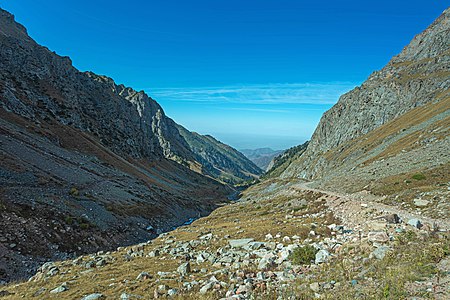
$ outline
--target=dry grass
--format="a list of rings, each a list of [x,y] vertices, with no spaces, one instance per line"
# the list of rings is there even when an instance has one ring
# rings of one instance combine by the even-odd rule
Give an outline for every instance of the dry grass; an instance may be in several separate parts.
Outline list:
[[[434,191],[441,188],[443,190],[447,188],[447,184],[450,180],[450,176],[449,171],[450,167],[450,163],[447,163],[437,168],[426,170],[416,171],[409,173],[399,174],[383,178],[371,185],[371,192],[377,195],[395,195],[401,193],[406,193],[416,191]],[[414,179],[417,174],[423,175],[423,179],[420,180]]]
[[[270,233],[274,236],[279,233],[281,237],[297,235],[303,238],[307,237],[313,222],[315,232],[322,236],[329,236],[330,232],[326,225],[336,221],[331,214],[324,217],[286,218],[286,215],[301,216],[319,211],[325,208],[323,201],[316,201],[322,194],[311,192],[306,192],[301,195],[289,197],[282,195],[263,201],[250,201],[227,205],[216,210],[210,216],[197,220],[190,225],[181,227],[169,233],[169,238],[178,241],[187,241],[194,240],[207,233],[212,233],[218,237],[212,240],[208,246],[199,246],[196,250],[204,249],[210,251],[224,246],[228,243],[224,236],[229,234],[231,239],[248,238],[263,241],[266,234]],[[127,249],[112,253],[116,262],[94,269],[86,269],[81,266],[73,266],[70,261],[64,262],[60,268],[61,273],[45,281],[35,282],[23,282],[8,285],[5,289],[14,294],[2,299],[77,299],[86,294],[97,292],[104,294],[107,298],[116,299],[124,292],[153,297],[153,292],[158,285],[166,284],[172,288],[182,289],[181,284],[175,280],[161,279],[156,275],[158,271],[174,271],[184,260],[165,255],[156,258],[146,257],[137,257],[128,262],[123,259]],[[191,295],[184,295],[178,299],[218,299],[219,295],[209,294],[202,297],[196,292]],[[145,246],[145,254],[155,248],[164,246],[164,239],[158,238],[149,245]],[[190,263],[193,269],[207,268],[209,272],[219,269],[208,263]],[[212,275],[194,271],[186,281],[206,279]],[[67,281],[69,290],[58,294],[50,294],[48,291],[55,288]],[[144,271],[154,276],[151,280],[140,282],[135,281],[138,274]],[[297,206],[292,204],[299,198],[307,200],[307,206]],[[32,297],[42,287],[48,289],[40,297]],[[264,295],[265,299],[276,299],[276,295]],[[83,261],[89,261],[88,256],[84,256]],[[224,276],[222,280],[229,281]],[[220,280],[221,276],[215,275]]]
[[[432,293],[424,293],[422,289],[416,285],[424,280],[431,280],[440,274],[435,264],[450,254],[449,236],[445,234],[414,232],[407,232],[398,236],[392,252],[382,260],[368,259],[369,253],[374,249],[366,241],[346,243],[329,263],[322,264],[320,268],[305,269],[303,278],[290,283],[282,292],[283,300],[292,296],[296,299],[312,299],[314,294],[309,287],[310,283],[335,281],[339,283],[333,290],[321,290],[324,299],[404,299],[411,296],[432,297]],[[266,199],[258,199],[235,203],[219,208],[207,217],[196,220],[193,224],[181,227],[169,233],[166,238],[178,241],[187,241],[194,240],[207,233],[211,233],[216,237],[207,245],[201,245],[196,250],[202,249],[212,252],[227,244],[228,234],[233,238],[252,238],[262,241],[267,233],[291,236],[298,235],[305,238],[313,226],[316,233],[326,237],[330,235],[326,224],[339,223],[332,214],[311,218],[311,214],[323,211],[326,207],[319,192],[299,191],[288,193],[286,189],[271,191],[270,187],[274,180],[251,188],[245,195],[260,193],[264,191],[272,195]],[[37,282],[25,282],[8,285],[5,289],[14,294],[2,299],[79,299],[83,295],[96,292],[102,293],[109,299],[116,299],[124,292],[151,298],[158,285],[165,284],[172,288],[182,289],[181,283],[174,279],[159,279],[157,271],[174,271],[184,261],[165,254],[157,258],[137,257],[128,262],[123,259],[127,249],[112,253],[115,259],[114,263],[90,271],[80,266],[72,266],[70,262],[64,262],[60,268],[61,273],[45,281]],[[212,272],[221,268],[207,263],[190,263],[193,271],[185,281],[204,280],[210,277]],[[224,296],[224,291],[199,295],[197,288],[189,293],[185,293],[173,299],[217,299]],[[165,245],[165,239],[159,238],[145,246],[145,253]],[[59,294],[51,294],[47,292],[64,282],[68,282],[69,290]],[[150,273],[154,279],[143,281],[136,281],[137,275],[143,271]],[[281,293],[272,292],[264,295],[257,295],[256,299],[276,299]],[[40,297],[32,297],[42,287],[47,289]],[[417,181],[425,184],[430,175],[424,172],[426,179]],[[228,281],[225,275],[215,275],[220,280]],[[202,268],[208,268],[208,273],[197,272]],[[255,266],[249,266],[248,271],[256,271]],[[358,280],[356,287],[351,284],[351,280]],[[288,214],[299,218],[285,218]]]
[[[429,103],[423,106],[413,109],[392,121],[385,124],[363,136],[349,141],[335,149],[325,152],[324,157],[330,161],[342,161],[355,153],[359,153],[363,154],[376,147],[391,137],[397,135],[402,128],[409,128],[422,123],[431,118],[447,111],[450,106],[450,97],[448,97],[436,103]],[[431,125],[422,131],[418,131],[408,135],[391,144],[383,151],[377,155],[365,161],[364,164],[369,164],[374,161],[389,156],[393,156],[407,149],[417,147],[416,143],[428,136],[434,135],[433,130],[443,126],[447,129],[443,132],[439,133],[438,137],[445,137],[448,133],[448,129],[450,122],[450,116]]]
[[[338,288],[324,292],[324,299],[409,299],[414,296],[434,299],[437,294],[425,290],[422,283],[435,280],[442,275],[436,266],[439,261],[450,255],[450,242],[448,234],[441,235],[425,234],[411,231],[407,231],[397,237],[393,250],[381,260],[363,260],[369,256],[368,246],[364,244],[348,245],[332,263],[323,265],[310,281],[329,282],[333,280],[341,283]],[[351,280],[356,280],[356,285],[352,285]],[[359,256],[363,259],[353,259]]]

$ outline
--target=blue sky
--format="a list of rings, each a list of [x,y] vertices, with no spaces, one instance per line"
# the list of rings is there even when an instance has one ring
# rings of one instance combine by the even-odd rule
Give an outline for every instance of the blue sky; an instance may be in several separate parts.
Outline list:
[[[146,91],[161,104],[169,116],[189,129],[205,134],[210,134],[239,149],[269,146],[275,149],[287,148],[309,139],[323,112],[331,107],[342,93],[363,82],[371,72],[381,68],[417,34],[426,28],[449,5],[448,1],[384,1],[300,1],[275,0],[179,1],[108,1],[0,0],[0,6],[16,15],[16,19],[27,27],[29,33],[35,40],[62,55],[69,55],[77,68],[107,75],[133,88]]]

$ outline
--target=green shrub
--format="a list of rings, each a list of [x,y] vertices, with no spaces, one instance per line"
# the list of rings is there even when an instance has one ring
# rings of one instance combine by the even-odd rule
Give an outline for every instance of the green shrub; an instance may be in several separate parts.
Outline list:
[[[294,264],[310,264],[312,260],[313,261],[315,260],[315,256],[318,251],[317,249],[312,246],[308,245],[305,246],[296,248],[290,255],[289,258]]]
[[[417,180],[422,180],[426,179],[426,176],[420,173],[416,173],[418,174],[414,174],[411,178]]]
[[[307,205],[301,205],[303,206],[293,208],[294,213],[295,212],[306,209],[307,207]]]
[[[69,192],[70,195],[74,196],[78,196],[79,194],[79,192],[77,188],[73,187],[72,187]]]
[[[78,226],[82,229],[85,230],[90,228],[90,224],[88,223],[82,223]]]

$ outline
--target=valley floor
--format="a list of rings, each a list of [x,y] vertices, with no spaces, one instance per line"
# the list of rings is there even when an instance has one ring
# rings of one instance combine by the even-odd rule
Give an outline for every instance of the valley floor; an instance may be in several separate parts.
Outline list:
[[[382,203],[382,199],[366,192],[344,195],[311,188],[304,182],[269,180],[248,189],[240,200],[217,209],[213,213],[146,243],[118,249],[114,252],[101,252],[68,261],[46,263],[31,280],[0,287],[0,298],[10,299],[148,299],[169,297],[175,299],[440,299],[450,299],[450,248],[449,237],[450,223],[448,218],[435,219],[422,216],[420,209],[412,210],[399,209]]]

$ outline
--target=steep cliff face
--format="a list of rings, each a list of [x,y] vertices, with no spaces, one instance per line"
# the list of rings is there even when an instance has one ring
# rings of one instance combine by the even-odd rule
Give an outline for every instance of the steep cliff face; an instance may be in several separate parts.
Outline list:
[[[201,175],[202,164],[185,139],[179,132],[178,125],[165,115],[158,103],[143,93],[116,83],[110,78],[89,72],[81,72],[74,68],[69,58],[59,56],[38,44],[28,36],[25,28],[16,22],[11,14],[0,9],[0,176],[0,280],[24,277],[43,261],[50,259],[59,259],[82,253],[110,249],[120,245],[141,242],[186,221],[209,213],[233,191],[214,179]]]
[[[435,110],[431,106],[439,102],[448,101],[450,81],[450,9],[447,9],[440,17],[423,32],[415,37],[407,47],[398,55],[393,58],[382,70],[374,72],[361,86],[341,96],[337,104],[324,114],[314,133],[306,151],[282,173],[282,177],[298,177],[308,179],[315,179],[322,178],[332,173],[336,173],[337,168],[344,167],[347,171],[357,166],[361,161],[355,158],[369,157],[368,152],[373,149],[372,157],[380,154],[379,150],[389,144],[375,148],[375,147],[393,140],[403,138],[404,132],[394,132],[380,139],[381,135],[372,137],[374,143],[369,146],[347,150],[350,146],[367,139],[367,135],[377,129],[381,130],[389,123],[416,108],[427,106],[431,110],[429,118],[434,117],[440,120],[445,117],[446,112],[441,109]],[[416,118],[417,123],[411,122],[405,127],[414,127],[412,134],[428,126],[421,119]],[[402,130],[402,124],[398,124],[398,130]]]

